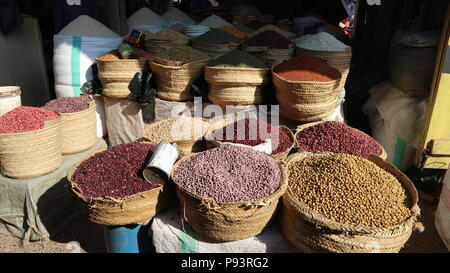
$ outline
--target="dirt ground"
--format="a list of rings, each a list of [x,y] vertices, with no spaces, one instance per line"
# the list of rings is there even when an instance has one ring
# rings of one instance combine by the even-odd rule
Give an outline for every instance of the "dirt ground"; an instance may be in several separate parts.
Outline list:
[[[84,216],[80,215],[64,230],[49,240],[38,242],[31,242],[23,245],[19,239],[10,236],[0,235],[0,253],[72,253],[70,252],[93,253],[106,252],[102,227],[88,222]],[[419,204],[422,211],[421,221],[424,225],[425,229],[422,233],[414,232],[411,238],[401,252],[404,253],[430,253],[449,252],[441,240],[435,228],[434,221],[434,212],[437,207],[425,202]]]

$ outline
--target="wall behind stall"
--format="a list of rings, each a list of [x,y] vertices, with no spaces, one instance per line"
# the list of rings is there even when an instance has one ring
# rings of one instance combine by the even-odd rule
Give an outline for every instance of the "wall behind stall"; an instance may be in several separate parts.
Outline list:
[[[42,44],[41,33],[40,33],[38,20],[32,17],[25,15],[23,24],[6,35],[0,33],[0,86],[11,85],[17,85],[21,87],[22,93],[22,105],[41,106],[47,102],[50,98],[49,86]]]

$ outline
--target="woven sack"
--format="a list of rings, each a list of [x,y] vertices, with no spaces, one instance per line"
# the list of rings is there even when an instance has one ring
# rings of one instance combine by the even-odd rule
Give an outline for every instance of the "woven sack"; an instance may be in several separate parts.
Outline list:
[[[183,117],[184,118],[196,119],[202,124],[201,128],[197,131],[198,130],[191,130],[191,135],[190,139],[186,139],[178,140],[174,141],[173,139],[167,139],[168,142],[177,144],[179,151],[182,156],[188,155],[194,152],[199,152],[203,150],[203,137],[208,130],[209,124],[205,118]],[[167,122],[167,120],[161,120],[148,125],[143,129],[142,136],[150,143],[155,145],[160,144],[152,138],[151,133],[157,125]],[[185,128],[180,128],[180,130],[186,132]],[[175,117],[171,119],[175,119],[179,117]]]
[[[279,188],[272,194],[264,198],[252,202],[232,203],[217,203],[211,198],[200,196],[190,192],[182,188],[174,182],[180,206],[183,219],[188,222],[193,229],[202,236],[212,242],[224,242],[241,240],[255,236],[261,233],[266,227],[272,218],[277,207],[279,199],[285,192],[287,185],[287,179],[284,168],[281,164],[282,176]],[[183,158],[174,165],[172,172],[172,177],[183,161],[191,156]]]
[[[146,60],[142,59],[127,59],[109,60],[105,60],[100,57],[96,59],[96,61],[98,68],[98,77],[102,84],[103,88],[103,95],[114,98],[126,98],[130,93],[128,86],[130,82],[134,76],[137,72],[145,72],[149,70]]]
[[[300,132],[308,128],[322,123],[327,121],[316,121],[318,122],[313,122],[301,125],[297,127],[295,135],[295,141],[297,141],[298,136]],[[382,153],[379,155],[375,155],[385,160],[387,159],[387,154],[385,150],[382,146],[382,145],[377,142],[381,148],[382,149]],[[365,135],[372,138],[372,137],[359,130],[355,128],[351,127],[353,130],[360,134]],[[300,152],[309,152],[304,149],[299,145],[297,143],[297,151]],[[376,141],[375,138],[374,141]]]
[[[218,85],[237,86],[244,86],[248,85],[253,86],[263,85],[270,82],[270,68],[250,68],[228,67],[215,67],[205,66],[205,80],[209,83],[218,86]]]
[[[60,113],[62,131],[61,135],[62,145],[61,150],[62,154],[68,154],[77,153],[88,149],[92,147],[97,143],[98,139],[96,131],[96,105],[94,100],[89,101],[89,108],[80,112],[68,113]]]
[[[0,134],[0,155],[1,173],[5,176],[16,179],[24,179],[42,176],[51,172],[61,166],[63,159],[61,152],[61,117],[58,117],[57,119],[46,121],[43,129],[28,132],[8,134]]]
[[[162,99],[173,101],[184,101],[192,99],[191,88],[191,84],[194,80],[202,75],[205,64],[208,60],[186,63],[179,66],[161,64],[154,61],[149,61],[151,69],[155,76],[157,87],[157,96]]]
[[[76,183],[71,179],[77,168],[82,162],[80,162],[73,167],[69,172],[67,177],[71,190],[79,199],[80,206],[90,221],[101,225],[114,226],[120,226],[132,224],[137,224],[146,225],[157,214],[172,204],[175,199],[175,193],[169,183],[165,183],[163,186],[159,186],[151,190],[128,196],[122,199],[110,198],[92,198],[86,197]],[[87,159],[97,153],[106,149],[99,149],[88,156]]]
[[[418,200],[418,194],[412,182],[402,173],[392,165],[375,156],[370,156],[369,160],[392,174],[402,183],[410,197],[412,202],[410,209],[411,215],[407,220],[395,226],[387,227],[370,227],[358,226],[356,227],[327,219],[320,214],[308,208],[307,206],[296,200],[290,188],[288,188],[282,199],[283,203],[279,220],[279,227],[282,234],[289,242],[302,251],[311,252],[330,252],[353,253],[358,252],[362,253],[377,252],[398,252],[405,244],[411,235],[417,219],[420,213],[420,210],[417,204]],[[297,153],[288,158],[286,164],[287,174],[289,165],[293,161],[301,160],[312,154],[306,153]]]

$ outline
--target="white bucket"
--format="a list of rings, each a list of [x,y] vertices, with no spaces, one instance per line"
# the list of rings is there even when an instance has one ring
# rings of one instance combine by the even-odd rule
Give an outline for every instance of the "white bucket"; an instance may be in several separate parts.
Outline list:
[[[4,87],[0,87],[0,116],[16,108],[21,106],[21,90],[19,86],[2,86]]]

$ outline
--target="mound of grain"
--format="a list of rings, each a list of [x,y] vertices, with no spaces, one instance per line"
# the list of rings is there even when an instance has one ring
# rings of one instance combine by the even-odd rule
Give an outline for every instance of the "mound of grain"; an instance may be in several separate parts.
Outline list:
[[[141,8],[128,18],[127,21],[128,26],[137,25],[162,25],[167,24],[167,21],[163,18],[151,10],[147,8]]]
[[[178,21],[188,22],[194,24],[196,24],[196,22],[191,18],[180,10],[174,7],[170,7],[162,16],[162,18],[166,20],[168,22],[180,22]]]
[[[199,25],[210,26],[208,27],[215,28],[219,28],[225,26],[234,26],[228,22],[220,17],[216,15],[211,15],[199,23]]]
[[[92,37],[113,38],[118,38],[122,37],[101,23],[90,17],[86,15],[81,15],[75,19],[62,29],[57,35],[70,36],[79,36]]]

